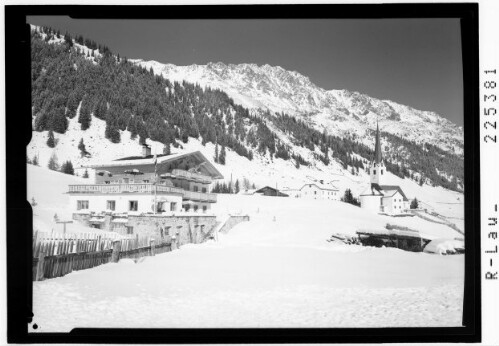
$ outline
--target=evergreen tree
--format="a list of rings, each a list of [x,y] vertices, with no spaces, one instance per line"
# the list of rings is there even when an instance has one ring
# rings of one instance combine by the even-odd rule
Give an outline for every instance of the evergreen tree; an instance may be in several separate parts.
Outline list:
[[[344,195],[341,199],[341,201],[357,206],[360,206],[360,202],[355,198],[353,196],[350,189],[346,189]]]
[[[55,140],[54,135],[52,130],[49,130],[48,134],[48,138],[46,143],[50,148],[54,148],[56,144],[55,145]]]
[[[74,175],[74,169],[71,161],[69,160],[65,162],[64,162],[61,167],[60,170],[62,173],[73,175]]]
[[[219,163],[223,165],[225,165],[226,161],[226,152],[225,145],[222,145],[222,146],[219,158]]]
[[[164,154],[166,155],[170,155],[171,153],[171,147],[170,142],[166,142],[164,148]]]
[[[84,99],[80,108],[80,112],[79,114],[78,121],[81,125],[81,130],[85,130],[89,128],[90,127],[91,119],[90,111],[88,101],[87,99]]]
[[[109,139],[112,143],[119,143],[120,141],[120,133],[117,127],[114,123],[110,122],[106,122],[105,137]],[[144,144],[145,142],[145,137],[144,139]],[[142,136],[141,139],[143,138]]]
[[[65,107],[63,106],[59,106],[48,113],[49,117],[47,123],[48,128],[51,129],[56,132],[61,134],[65,133],[66,130],[68,125],[67,119],[65,115]]]
[[[112,143],[119,143],[120,141],[120,133],[116,123],[117,119],[117,110],[114,106],[108,110],[108,112],[106,116],[106,120],[105,137],[109,139]],[[145,141],[145,136],[144,138],[144,143]]]
[[[81,157],[85,156],[87,154],[86,147],[84,143],[83,139],[82,137],[79,143],[78,148],[80,151],[80,153]]]
[[[419,205],[419,203],[417,199],[418,198],[414,198],[411,202],[410,207],[410,209],[417,209]]]
[[[237,178],[235,184],[234,193],[236,194],[240,192],[240,188],[239,181]]]
[[[52,170],[57,171],[59,170],[59,167],[57,157],[55,154],[56,153],[53,153],[50,158],[48,164],[48,168]]]

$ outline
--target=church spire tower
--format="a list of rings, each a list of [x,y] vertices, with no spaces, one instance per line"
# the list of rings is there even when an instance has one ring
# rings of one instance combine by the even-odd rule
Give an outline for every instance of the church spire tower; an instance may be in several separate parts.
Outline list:
[[[371,184],[376,184],[380,185],[383,176],[386,171],[385,166],[383,162],[382,155],[380,135],[379,130],[379,125],[377,121],[377,125],[375,141],[375,149],[373,158],[370,164],[369,172],[370,174],[370,178]]]

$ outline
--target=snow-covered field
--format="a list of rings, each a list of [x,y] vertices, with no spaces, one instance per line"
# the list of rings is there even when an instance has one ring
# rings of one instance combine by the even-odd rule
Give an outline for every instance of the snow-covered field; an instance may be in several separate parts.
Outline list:
[[[125,260],[70,274],[64,277],[33,283],[34,322],[38,325],[37,332],[68,331],[75,327],[375,327],[402,326],[461,326],[464,268],[464,255],[442,256],[423,253],[411,253],[396,249],[338,245],[326,241],[333,232],[352,234],[357,228],[382,228],[388,223],[415,228],[432,238],[453,238],[461,235],[448,227],[416,218],[394,218],[367,213],[359,208],[340,202],[254,196],[219,195],[219,201],[214,209],[218,214],[239,213],[249,214],[251,220],[238,225],[227,234],[220,234],[216,242],[184,246],[179,250],[147,258],[137,263]],[[37,177],[37,183],[29,183],[28,190],[39,203],[35,209],[36,219],[49,222],[53,211],[64,209],[66,185],[78,178],[28,165],[28,178]]]

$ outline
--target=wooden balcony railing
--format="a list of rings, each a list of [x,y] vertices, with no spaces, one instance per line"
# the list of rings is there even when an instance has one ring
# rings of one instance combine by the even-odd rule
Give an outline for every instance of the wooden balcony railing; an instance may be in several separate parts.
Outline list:
[[[155,185],[150,183],[146,183],[140,184],[130,183],[132,184],[91,184],[69,185],[69,193],[90,193],[88,194],[97,193],[107,193],[111,194],[118,193],[154,193],[156,188],[157,193],[170,193],[183,194],[184,190],[178,188],[160,185]]]
[[[184,194],[182,199],[186,200],[215,203],[217,200],[217,195],[212,193],[207,193],[188,191],[183,191]]]
[[[69,193],[96,194],[108,194],[131,193],[138,193],[153,194],[155,191],[155,187],[158,194],[173,194],[171,193],[182,195],[184,200],[213,203],[217,201],[217,194],[189,191],[178,188],[161,185],[147,184],[133,184],[89,184],[69,185]]]
[[[189,180],[199,181],[205,183],[211,183],[213,179],[209,176],[207,176],[202,174],[189,172],[184,170],[177,169],[173,169],[171,174],[178,178],[183,178]]]

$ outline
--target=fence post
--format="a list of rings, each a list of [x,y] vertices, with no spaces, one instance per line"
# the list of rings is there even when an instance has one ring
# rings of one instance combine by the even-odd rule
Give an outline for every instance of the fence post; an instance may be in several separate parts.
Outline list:
[[[150,256],[155,256],[155,241],[154,239],[150,239]]]
[[[40,281],[44,279],[44,261],[45,253],[44,251],[40,251],[38,258],[38,261],[36,271],[36,276],[35,280],[38,281]]]
[[[111,261],[115,263],[119,261],[119,257],[121,246],[121,241],[119,240],[115,240],[117,241],[113,241],[113,250],[112,254]]]

